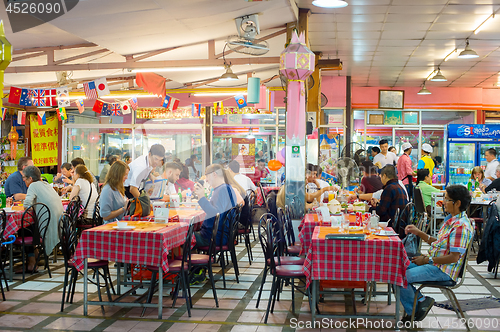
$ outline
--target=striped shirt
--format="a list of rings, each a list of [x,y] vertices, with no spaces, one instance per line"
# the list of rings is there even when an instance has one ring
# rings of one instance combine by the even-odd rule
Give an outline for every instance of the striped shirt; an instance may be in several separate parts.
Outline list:
[[[437,240],[431,244],[429,251],[429,256],[434,257],[440,257],[448,255],[453,252],[458,252],[461,254],[459,259],[456,263],[446,264],[436,264],[437,267],[450,276],[453,280],[457,280],[464,258],[464,254],[469,244],[473,237],[474,231],[474,226],[467,216],[465,212],[463,212],[455,216],[448,215],[445,219],[438,233]]]

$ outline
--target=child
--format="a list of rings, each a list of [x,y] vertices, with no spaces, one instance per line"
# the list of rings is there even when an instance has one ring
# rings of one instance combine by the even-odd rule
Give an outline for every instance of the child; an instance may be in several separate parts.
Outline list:
[[[471,174],[471,180],[474,184],[476,187],[476,183],[479,183],[479,189],[484,193],[485,188],[488,184],[486,183],[490,180],[485,179],[484,171],[483,170],[480,166],[477,166],[472,169]]]

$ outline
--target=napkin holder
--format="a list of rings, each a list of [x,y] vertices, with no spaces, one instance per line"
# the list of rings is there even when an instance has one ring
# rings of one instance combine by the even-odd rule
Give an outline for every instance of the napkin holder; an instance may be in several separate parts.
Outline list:
[[[178,195],[176,194],[171,194],[170,197],[170,207],[177,208],[180,206],[180,199]]]
[[[330,220],[330,212],[327,206],[321,206],[316,209],[316,213],[317,212],[319,218],[324,222],[329,222]]]
[[[153,204],[154,218],[155,222],[166,223],[168,223],[169,216],[169,212],[168,203],[166,202],[154,202]]]

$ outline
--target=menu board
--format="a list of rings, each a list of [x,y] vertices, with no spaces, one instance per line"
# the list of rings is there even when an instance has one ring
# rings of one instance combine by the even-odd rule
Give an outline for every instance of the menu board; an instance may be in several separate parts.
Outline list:
[[[240,165],[240,174],[255,174],[255,138],[232,138],[232,158],[238,161]]]

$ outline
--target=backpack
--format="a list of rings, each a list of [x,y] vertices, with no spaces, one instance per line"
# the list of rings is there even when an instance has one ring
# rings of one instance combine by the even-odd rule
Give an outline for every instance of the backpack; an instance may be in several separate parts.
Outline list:
[[[139,197],[137,198],[132,199],[129,208],[129,212],[128,214],[133,216],[134,217],[143,217],[148,216],[151,212],[152,211],[150,198],[149,197],[146,193],[145,191],[142,191]]]
[[[418,237],[414,234],[409,233],[402,241],[402,242],[405,248],[407,255],[409,258],[420,255],[418,251]]]

